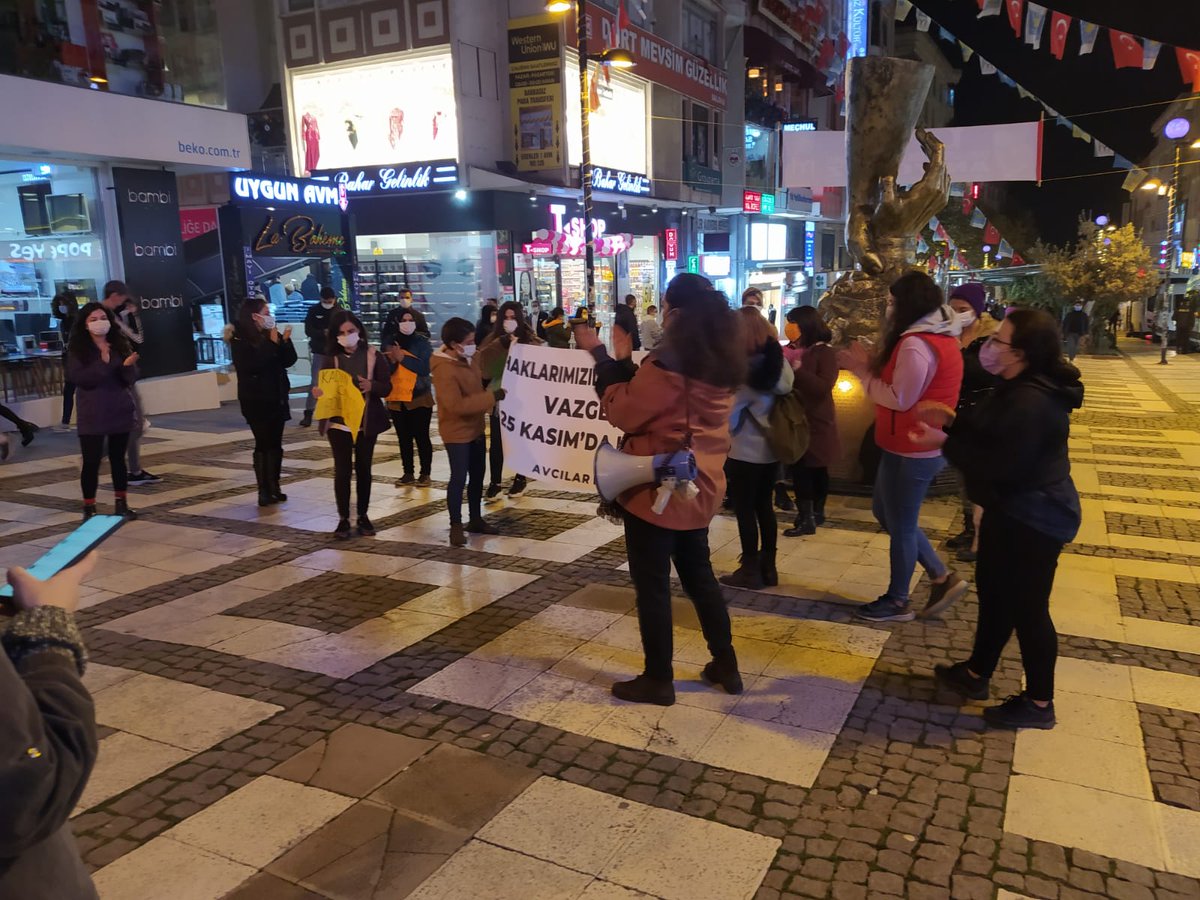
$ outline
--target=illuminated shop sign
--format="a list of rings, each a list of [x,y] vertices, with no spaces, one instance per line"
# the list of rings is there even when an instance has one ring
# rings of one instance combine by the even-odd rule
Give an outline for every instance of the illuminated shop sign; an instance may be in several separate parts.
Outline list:
[[[814,132],[818,130],[816,118],[807,118],[787,121],[783,125],[783,130],[785,133],[808,132]]]
[[[592,186],[594,190],[643,196],[651,194],[651,180],[648,176],[618,170],[599,167],[593,167]]]
[[[459,166],[453,159],[397,165],[337,170],[323,170],[313,174],[315,178],[328,180],[343,188],[350,197],[370,197],[389,196],[452,188],[459,184]]]
[[[261,205],[282,204],[341,207],[344,211],[348,202],[346,189],[327,183],[276,177],[263,177],[240,174],[230,174],[230,195],[238,200]]]

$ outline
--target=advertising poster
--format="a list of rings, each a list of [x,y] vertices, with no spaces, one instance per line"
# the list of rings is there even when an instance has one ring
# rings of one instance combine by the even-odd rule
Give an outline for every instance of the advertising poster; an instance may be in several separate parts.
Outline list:
[[[506,465],[521,474],[547,484],[587,492],[594,491],[594,460],[596,452],[605,436],[615,446],[622,434],[602,416],[595,386],[595,367],[593,358],[585,351],[512,344],[505,364],[504,385],[506,396],[499,406]],[[635,361],[645,357],[645,353],[634,354]]]
[[[563,87],[563,43],[561,22],[557,17],[541,16],[510,20],[508,34],[511,117],[513,132],[513,158],[519,171],[534,171],[563,167],[564,92]]]
[[[591,160],[595,166],[642,174],[649,172],[649,83],[644,80],[618,71],[609,73],[607,78],[602,73],[594,78],[595,89],[589,116]],[[568,103],[566,124],[569,165],[580,166],[582,159],[582,131],[580,103]],[[567,82],[578,90],[579,70],[575,61],[569,61],[565,67]]]
[[[458,126],[451,51],[447,49],[381,62],[359,62],[350,68],[325,68],[290,75],[292,144],[297,172],[306,176],[317,170],[337,170],[458,158]]]
[[[196,370],[196,358],[190,305],[185,298],[186,270],[176,178],[173,171],[113,168],[113,183],[116,196],[126,283],[133,296],[140,302],[140,314],[145,336],[140,352],[139,367],[144,378]]]

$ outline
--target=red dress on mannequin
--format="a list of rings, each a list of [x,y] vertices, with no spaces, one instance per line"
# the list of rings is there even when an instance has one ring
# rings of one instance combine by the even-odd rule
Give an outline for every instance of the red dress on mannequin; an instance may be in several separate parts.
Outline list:
[[[320,155],[320,138],[319,127],[315,116],[311,113],[305,113],[302,118],[302,137],[305,147],[305,174],[311,174],[318,166]]]

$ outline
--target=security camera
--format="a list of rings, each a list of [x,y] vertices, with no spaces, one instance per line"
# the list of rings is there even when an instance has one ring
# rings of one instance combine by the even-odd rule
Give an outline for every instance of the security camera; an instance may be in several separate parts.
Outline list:
[[[715,205],[710,205],[708,208],[710,214],[714,214],[716,213],[716,209]]]

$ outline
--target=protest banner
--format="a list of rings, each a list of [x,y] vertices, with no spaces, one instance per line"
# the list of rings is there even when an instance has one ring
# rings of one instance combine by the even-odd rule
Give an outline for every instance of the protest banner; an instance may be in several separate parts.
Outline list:
[[[365,398],[349,373],[339,369],[322,369],[318,376],[318,388],[323,393],[318,397],[313,416],[319,420],[341,417],[355,440],[360,428],[365,410]]]
[[[513,343],[505,364],[504,385],[507,396],[500,404],[500,419],[506,466],[521,474],[551,486],[588,492],[594,491],[593,475],[595,453],[605,436],[615,445],[622,434],[603,417],[595,387],[594,359],[585,351],[561,349]]]

